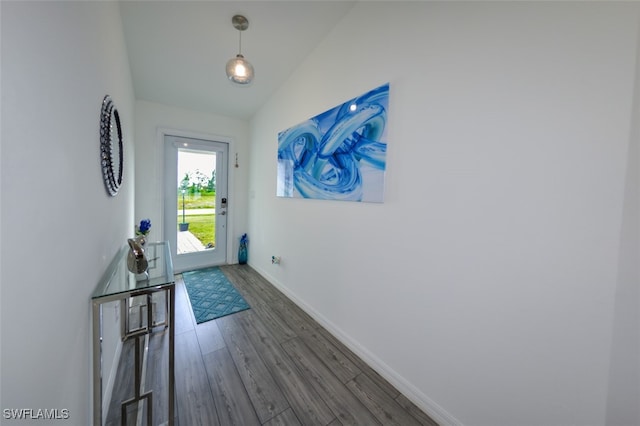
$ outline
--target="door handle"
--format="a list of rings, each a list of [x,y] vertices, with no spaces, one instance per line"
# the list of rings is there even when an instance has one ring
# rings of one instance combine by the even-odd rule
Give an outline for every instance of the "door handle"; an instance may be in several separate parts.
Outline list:
[[[222,211],[221,213],[220,211],[220,215],[226,215],[226,211]]]

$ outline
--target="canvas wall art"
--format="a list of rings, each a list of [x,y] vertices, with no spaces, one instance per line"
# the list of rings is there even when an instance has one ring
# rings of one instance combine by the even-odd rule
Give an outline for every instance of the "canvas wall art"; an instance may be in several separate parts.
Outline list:
[[[352,201],[359,202],[383,202],[387,144],[387,116],[389,96],[389,84],[387,83],[279,133],[278,144],[277,195],[281,197]]]

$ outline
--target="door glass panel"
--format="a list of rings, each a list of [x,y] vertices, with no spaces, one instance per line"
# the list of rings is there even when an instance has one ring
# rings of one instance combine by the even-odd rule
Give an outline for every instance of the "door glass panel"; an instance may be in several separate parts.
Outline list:
[[[181,136],[165,135],[165,162],[164,227],[163,234],[171,246],[174,271],[180,272],[224,264],[227,258],[227,220],[228,196],[227,191],[228,143],[212,140],[190,138]]]
[[[216,153],[209,151],[199,151],[184,149],[178,149],[177,198],[177,254],[184,254],[204,251],[215,249],[216,245],[215,233],[216,229]]]

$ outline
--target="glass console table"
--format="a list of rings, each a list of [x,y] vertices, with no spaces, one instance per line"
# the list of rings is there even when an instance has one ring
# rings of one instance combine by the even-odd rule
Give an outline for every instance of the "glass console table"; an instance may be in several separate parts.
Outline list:
[[[127,413],[133,405],[137,406],[138,417],[142,415],[142,403],[146,400],[146,411],[147,425],[151,426],[154,415],[154,399],[156,408],[166,406],[168,411],[166,419],[162,424],[173,425],[175,416],[174,397],[175,377],[174,373],[175,309],[175,285],[171,255],[168,242],[146,243],[145,252],[149,266],[146,274],[138,275],[128,272],[127,263],[128,245],[124,246],[108,268],[92,295],[93,359],[93,426],[102,426],[106,416],[104,412],[103,367],[108,360],[103,359],[103,345],[107,343],[114,347],[113,342],[103,342],[104,334],[106,326],[117,327],[111,322],[105,325],[104,316],[114,313],[104,307],[111,303],[120,304],[116,308],[121,313],[115,317],[119,322],[119,339],[123,342],[133,340],[135,345],[134,354],[126,353],[134,358],[133,371],[133,389],[129,386],[127,392],[131,394],[118,400],[121,406],[120,420],[123,425],[127,423]],[[168,394],[166,404],[158,404],[159,389],[154,398],[153,390],[147,389],[146,377],[147,355],[150,347],[159,347],[161,351],[165,345],[149,345],[149,338],[159,327],[164,338],[168,332],[168,359],[165,363],[167,370],[154,376],[164,378],[163,390]],[[130,383],[131,366],[125,376]],[[111,369],[117,369],[119,365],[111,365]],[[123,348],[120,358],[126,354]],[[158,303],[158,299],[163,299],[162,303]],[[111,372],[110,377],[116,376]]]

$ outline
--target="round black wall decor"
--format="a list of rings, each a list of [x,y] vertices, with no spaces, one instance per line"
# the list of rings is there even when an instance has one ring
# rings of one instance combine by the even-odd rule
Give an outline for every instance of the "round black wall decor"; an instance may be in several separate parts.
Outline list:
[[[123,156],[124,158],[122,128],[118,112],[110,96],[106,94],[102,103],[100,123],[100,143],[101,169],[107,192],[112,196],[116,195],[122,183],[123,171]]]

